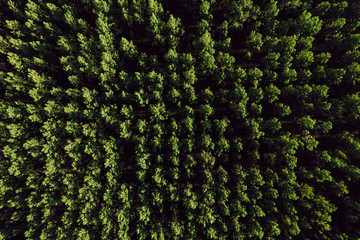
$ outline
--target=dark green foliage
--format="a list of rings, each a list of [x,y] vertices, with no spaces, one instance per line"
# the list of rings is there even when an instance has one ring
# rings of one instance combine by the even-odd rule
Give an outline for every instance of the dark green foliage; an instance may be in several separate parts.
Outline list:
[[[281,239],[360,239],[360,233],[360,87],[360,1],[286,0],[150,0],[144,1],[116,0],[47,1],[32,0],[18,1],[0,1],[0,239]]]

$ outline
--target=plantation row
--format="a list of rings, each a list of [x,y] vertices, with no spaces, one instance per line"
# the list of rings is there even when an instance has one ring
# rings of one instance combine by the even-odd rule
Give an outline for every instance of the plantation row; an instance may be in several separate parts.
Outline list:
[[[356,239],[360,237],[360,138],[360,87],[360,1],[284,0],[148,0],[10,1],[0,2],[0,174],[0,239],[277,239]]]

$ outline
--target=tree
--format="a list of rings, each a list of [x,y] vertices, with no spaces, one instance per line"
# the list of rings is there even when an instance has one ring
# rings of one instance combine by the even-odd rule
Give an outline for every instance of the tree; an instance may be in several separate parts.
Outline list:
[[[346,70],[349,80],[354,86],[360,82],[360,64],[356,62],[353,62],[352,64],[348,66],[347,71]]]
[[[271,84],[265,88],[265,98],[268,102],[272,103],[277,100],[279,95],[280,95],[281,92],[280,89],[275,86],[276,85]]]
[[[360,149],[359,130],[360,103],[359,96],[359,32],[360,4],[356,1],[328,1],[176,0],[172,1],[82,0],[75,3],[9,0],[0,2],[0,209],[0,239],[61,239],[342,239],[360,239],[358,187],[360,177],[359,154]]]
[[[263,59],[265,66],[266,64],[268,68],[275,69],[279,66],[278,60],[280,57],[280,53],[271,52],[271,53],[264,57]]]
[[[204,104],[206,105],[201,105],[199,111],[200,109],[200,111],[202,115],[205,119],[209,117],[214,114],[214,110],[213,109],[209,104]]]
[[[304,33],[317,34],[321,29],[323,21],[321,20],[320,20],[318,16],[314,16],[314,18],[311,13],[305,10],[299,17],[296,24],[296,28],[298,33]]]
[[[132,40],[128,41],[127,39],[123,37],[120,41],[120,48],[123,52],[125,56],[131,59],[134,59],[138,54],[138,52]]]
[[[263,44],[262,35],[259,33],[255,31],[251,31],[248,38],[246,42],[248,48],[250,52],[248,53],[250,57],[252,55],[250,54],[260,51]]]

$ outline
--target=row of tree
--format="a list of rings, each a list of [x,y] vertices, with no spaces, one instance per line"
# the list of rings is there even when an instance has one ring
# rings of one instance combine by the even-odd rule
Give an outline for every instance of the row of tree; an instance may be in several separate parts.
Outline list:
[[[0,2],[0,147],[0,239],[188,239],[356,239],[360,237],[360,193],[357,187],[360,182],[360,151],[359,126],[360,108],[359,83],[360,79],[359,48],[360,4],[356,1],[284,0],[207,0],[139,1],[117,0],[46,1],[29,0]]]

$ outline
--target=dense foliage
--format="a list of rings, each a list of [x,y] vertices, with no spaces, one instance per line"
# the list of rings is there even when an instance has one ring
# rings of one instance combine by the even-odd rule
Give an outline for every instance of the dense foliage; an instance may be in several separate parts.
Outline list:
[[[360,2],[355,0],[98,0],[0,0],[0,239],[172,239],[360,239],[360,179]]]

